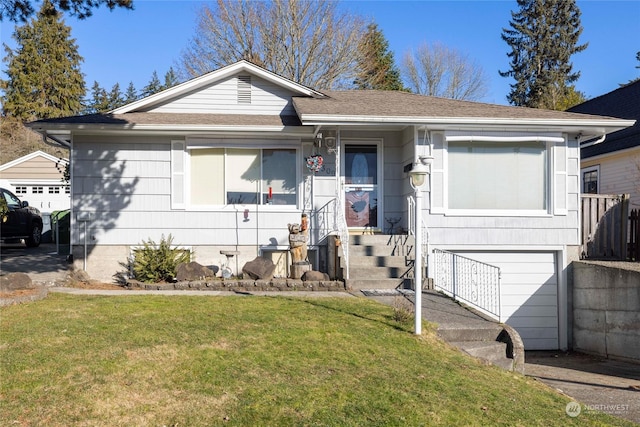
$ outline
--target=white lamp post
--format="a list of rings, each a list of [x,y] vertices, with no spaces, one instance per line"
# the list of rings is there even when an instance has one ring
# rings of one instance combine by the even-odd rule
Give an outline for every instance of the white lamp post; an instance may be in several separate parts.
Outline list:
[[[422,270],[423,268],[422,261],[422,195],[421,188],[424,184],[426,177],[429,173],[429,168],[432,158],[420,157],[418,161],[413,165],[413,169],[409,172],[411,185],[415,193],[415,212],[414,216],[415,220],[415,251],[414,272],[415,304],[415,335],[421,335],[421,327],[422,323],[421,306],[422,278]]]

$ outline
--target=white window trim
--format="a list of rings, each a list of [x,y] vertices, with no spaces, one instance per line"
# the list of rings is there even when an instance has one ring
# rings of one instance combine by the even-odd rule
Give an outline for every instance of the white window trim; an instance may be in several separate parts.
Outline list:
[[[302,172],[300,166],[303,161],[303,153],[301,139],[257,139],[223,138],[188,138],[186,142],[185,189],[185,209],[189,211],[220,211],[237,210],[237,207],[245,207],[251,211],[255,210],[257,205],[259,210],[273,212],[294,212],[300,210],[303,202],[303,187]],[[191,203],[191,154],[192,150],[203,149],[209,148],[252,149],[295,149],[296,153],[296,205],[288,205],[248,204],[231,204],[197,205]]]
[[[555,166],[555,159],[556,151],[553,147],[557,144],[566,144],[566,138],[557,134],[526,134],[498,135],[481,133],[477,134],[471,134],[460,132],[446,132],[442,142],[443,188],[443,210],[437,209],[446,216],[497,217],[553,217],[556,203],[554,199],[557,173],[566,173],[567,169],[565,164],[565,171],[557,172]],[[502,142],[506,143],[529,142],[545,142],[547,155],[546,200],[547,209],[533,210],[507,209],[449,209],[449,174],[448,159],[449,153],[448,142],[475,142]],[[562,215],[563,211],[555,214]],[[567,197],[565,188],[565,197]]]
[[[597,174],[597,178],[596,183],[598,191],[599,192],[595,194],[599,194],[601,186],[600,185],[600,180],[601,176],[600,171],[600,165],[596,165],[587,167],[580,169],[580,190],[581,194],[593,194],[591,193],[585,193],[584,184],[584,174],[587,173],[595,171]]]

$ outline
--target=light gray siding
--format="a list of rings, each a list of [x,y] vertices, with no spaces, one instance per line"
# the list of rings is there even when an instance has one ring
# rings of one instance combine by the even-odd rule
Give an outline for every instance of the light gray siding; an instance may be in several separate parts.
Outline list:
[[[176,138],[139,137],[130,139],[125,143],[121,138],[116,142],[108,137],[77,137],[74,142],[73,177],[73,205],[75,213],[88,212],[92,213],[92,220],[88,225],[89,240],[93,244],[116,245],[138,245],[147,239],[160,240],[162,235],[173,235],[175,244],[202,245],[217,245],[288,246],[288,222],[299,222],[301,210],[279,209],[275,206],[228,205],[214,211],[188,211],[171,208],[171,140]],[[73,242],[77,244],[83,243],[81,234],[84,226],[75,221]]]
[[[153,107],[149,112],[170,113],[250,114],[267,115],[295,115],[291,100],[292,93],[281,87],[255,76],[251,76],[251,98],[250,103],[238,102],[238,77],[234,76],[215,83],[210,86],[193,92],[162,105]]]

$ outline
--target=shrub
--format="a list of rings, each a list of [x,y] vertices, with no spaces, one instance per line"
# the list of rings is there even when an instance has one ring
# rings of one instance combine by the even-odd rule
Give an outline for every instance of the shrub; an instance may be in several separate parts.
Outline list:
[[[414,305],[410,301],[403,297],[395,297],[393,304],[393,319],[400,323],[405,323],[413,319],[414,315]]]
[[[170,233],[167,239],[162,235],[161,241],[157,245],[153,240],[143,241],[143,247],[134,250],[133,265],[133,272],[136,280],[148,283],[154,283],[170,281],[174,279],[176,274],[176,268],[180,263],[189,262],[191,257],[191,251],[174,247],[171,247],[173,238]]]

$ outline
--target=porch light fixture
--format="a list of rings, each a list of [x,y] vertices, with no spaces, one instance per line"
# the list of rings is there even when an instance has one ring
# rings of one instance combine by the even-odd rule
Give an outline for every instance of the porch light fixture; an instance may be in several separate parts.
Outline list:
[[[417,191],[425,182],[426,176],[429,172],[428,166],[419,161],[414,164],[413,167],[409,173],[410,177],[410,182],[413,189]]]
[[[422,193],[421,188],[424,184],[427,176],[430,172],[430,166],[433,160],[433,157],[420,156],[409,173],[410,177],[410,182],[415,194],[415,204],[414,223],[415,229],[414,233],[415,245],[414,278],[415,300],[415,335],[421,335],[422,317],[421,311],[422,275],[423,266],[422,259]]]

